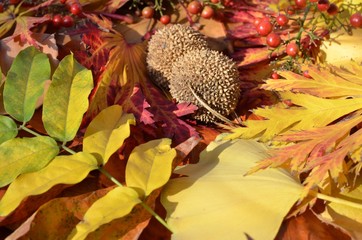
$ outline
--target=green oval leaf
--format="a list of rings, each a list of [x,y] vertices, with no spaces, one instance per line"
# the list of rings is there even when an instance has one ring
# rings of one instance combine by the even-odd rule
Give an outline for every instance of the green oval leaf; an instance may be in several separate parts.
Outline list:
[[[14,138],[17,136],[18,130],[16,123],[10,118],[9,117],[0,115],[0,144],[2,144],[4,142]]]
[[[50,78],[50,65],[49,60],[46,54],[42,53],[34,47],[31,46],[23,50],[16,56],[10,69],[8,72],[5,83],[3,96],[4,100],[4,106],[7,113],[20,122],[26,122],[30,120],[34,113],[37,101],[44,91],[44,82]]]
[[[284,218],[299,198],[303,191],[303,186],[291,176],[288,172],[281,169],[269,169],[245,176],[247,172],[261,160],[267,156],[265,147],[256,141],[239,139],[233,142],[212,142],[201,155],[199,163],[187,165],[176,171],[176,173],[188,176],[170,180],[163,190],[161,200],[167,212],[167,222],[174,232],[171,239],[270,239],[274,239]]]
[[[171,175],[172,169],[172,162],[176,155],[176,150],[170,147],[171,143],[171,139],[163,138],[165,139],[153,140],[135,147],[129,157],[126,168],[126,180],[127,186],[135,188],[140,190],[147,196],[154,190],[166,184],[169,179]]]
[[[17,138],[11,139],[7,141],[0,145],[0,187],[4,186],[12,182],[15,178],[21,174],[26,173],[37,171],[45,167],[59,152],[59,148],[55,140],[49,137],[39,136],[40,137],[28,138]]]
[[[103,165],[107,162],[109,158],[118,148],[122,146],[125,139],[129,137],[130,133],[130,124],[135,124],[135,120],[133,114],[123,114],[122,107],[118,105],[113,105],[101,111],[92,121],[89,125],[86,131],[83,143],[83,151],[91,153],[99,157],[98,161]]]
[[[28,196],[41,194],[58,184],[74,184],[83,180],[91,170],[97,169],[97,160],[89,153],[80,152],[74,155],[60,156],[55,157],[47,166],[39,171],[25,174],[23,174],[14,180],[10,185],[0,202],[0,216],[5,216],[9,214],[18,207],[22,200]]]
[[[79,223],[69,236],[68,239],[74,240],[78,240],[85,239],[88,234],[92,232],[98,228],[102,225],[110,222],[115,219],[120,218],[130,213],[134,206],[141,203],[137,191],[131,188],[125,187],[117,187],[110,191],[106,195],[95,202],[88,210],[84,216],[83,220]]]
[[[45,97],[43,105],[43,116],[42,116],[45,129],[49,135],[60,141],[65,142],[72,140],[77,132],[82,120],[83,115],[88,108],[88,96],[93,87],[92,72],[86,69],[82,66],[74,59],[73,55],[68,55],[60,63],[53,76],[52,82]]]

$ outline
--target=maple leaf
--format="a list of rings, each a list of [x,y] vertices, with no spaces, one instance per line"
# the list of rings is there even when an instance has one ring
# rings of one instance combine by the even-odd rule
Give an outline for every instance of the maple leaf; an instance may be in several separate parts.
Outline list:
[[[166,137],[173,138],[174,144],[178,144],[193,136],[198,137],[197,130],[178,117],[193,113],[196,109],[195,106],[184,103],[177,105],[164,97],[158,88],[152,85],[147,77],[146,70],[145,52],[146,42],[131,44],[127,43],[123,35],[114,30],[106,18],[101,27],[110,28],[108,33],[95,30],[88,33],[89,36],[85,38],[89,44],[92,54],[91,58],[101,60],[96,65],[92,65],[92,71],[99,73],[96,79],[95,88],[92,94],[90,107],[88,111],[88,117],[93,116],[109,105],[116,104],[122,105],[127,112],[134,114],[138,122],[143,124],[138,125],[146,132],[150,132],[149,125],[155,129],[161,127],[163,132],[162,137]],[[83,54],[80,59],[86,63],[92,61]],[[102,24],[102,19],[92,15],[93,20]],[[108,54],[108,60],[105,64],[103,61]],[[92,38],[92,42],[87,40]]]
[[[28,15],[41,8],[46,7],[54,3],[57,0],[49,0],[26,10],[21,9],[21,3],[15,7],[11,4],[7,9],[7,10],[0,14],[0,37],[2,37],[8,33],[13,27],[15,24],[15,29],[12,35],[12,38],[19,37],[21,42],[24,43],[26,42],[34,46],[38,46],[37,42],[32,36],[31,29],[37,25],[44,22],[51,20],[51,15],[45,15],[41,17],[33,17]]]
[[[261,88],[276,91],[280,96],[282,101],[288,100],[294,105],[288,106],[282,102],[270,107],[255,109],[254,114],[262,118],[262,120],[245,120],[246,127],[236,129],[227,138],[239,137],[248,138],[258,137],[260,141],[273,141],[273,147],[270,151],[270,156],[262,161],[248,172],[250,173],[270,167],[284,166],[290,169],[297,175],[308,173],[304,180],[305,190],[303,196],[306,196],[309,189],[318,187],[326,192],[334,181],[339,189],[343,189],[349,183],[346,176],[353,168],[357,176],[359,173],[357,165],[361,163],[362,146],[361,142],[362,132],[357,126],[362,122],[362,80],[361,75],[362,67],[353,62],[349,70],[333,67],[319,69],[313,66],[308,69],[312,75],[313,79],[309,79],[290,72],[281,73],[286,79],[275,81],[268,80]]]

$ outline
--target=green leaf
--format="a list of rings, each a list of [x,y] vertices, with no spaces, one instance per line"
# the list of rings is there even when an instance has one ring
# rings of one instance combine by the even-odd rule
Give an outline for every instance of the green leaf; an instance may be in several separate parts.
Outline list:
[[[98,161],[103,165],[107,162],[109,158],[118,148],[122,146],[125,139],[129,137],[130,133],[130,124],[135,124],[135,120],[133,114],[123,114],[122,107],[118,105],[113,105],[101,111],[92,121],[87,128],[83,142],[83,151],[91,153],[99,157]]]
[[[74,155],[60,156],[55,157],[47,166],[39,171],[31,173],[23,174],[12,182],[0,202],[0,216],[6,216],[16,209],[23,199],[29,196],[41,194],[58,184],[74,184],[83,180],[91,170],[97,169],[97,160],[89,153],[80,152]]]
[[[172,162],[176,155],[176,150],[171,148],[171,140],[166,138],[163,139],[155,140],[136,146],[132,152],[129,157],[126,168],[126,180],[127,186],[132,187],[143,192],[146,197],[154,190],[166,184],[170,177],[172,172]]]
[[[18,129],[16,123],[10,118],[9,117],[0,115],[0,144],[1,144],[6,141],[16,137],[18,132]]]
[[[88,210],[84,216],[83,221],[80,222],[68,237],[68,239],[75,240],[85,239],[87,235],[95,230],[102,225],[110,222],[115,219],[120,218],[130,213],[134,206],[141,203],[137,191],[131,188],[127,187],[117,187],[109,192],[103,197],[96,201]]]
[[[232,142],[213,142],[201,154],[199,163],[187,165],[175,172],[187,176],[170,180],[163,190],[161,197],[161,201],[167,211],[167,222],[174,232],[171,239],[261,239],[265,240],[274,239],[284,218],[298,199],[303,190],[302,185],[295,180],[288,172],[281,169],[269,169],[250,175],[245,176],[246,172],[258,162],[267,156],[264,145],[252,140],[244,140],[240,139]]]
[[[59,148],[56,142],[52,138],[44,136],[38,136],[40,137],[28,138],[17,138],[11,139],[7,141],[0,145],[0,187],[4,186],[12,182],[15,178],[21,174],[25,173],[34,172],[39,170],[43,168],[59,153]]]
[[[44,126],[48,134],[58,140],[64,142],[72,140],[77,132],[82,120],[83,115],[88,108],[88,96],[93,87],[92,72],[86,69],[82,66],[74,59],[73,55],[68,55],[60,63],[53,76],[52,82],[45,97],[43,107],[43,120]]]
[[[42,53],[34,47],[28,47],[20,52],[14,60],[12,65],[7,75],[4,87],[4,106],[7,113],[20,122],[26,122],[30,120],[34,113],[37,101],[44,91],[44,82],[50,78],[50,65],[49,60],[46,54]]]

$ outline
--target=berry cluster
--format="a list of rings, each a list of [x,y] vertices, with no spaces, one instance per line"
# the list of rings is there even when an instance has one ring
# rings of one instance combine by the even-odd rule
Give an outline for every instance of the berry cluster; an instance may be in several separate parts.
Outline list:
[[[294,4],[290,5],[285,11],[281,11],[274,15],[268,15],[263,18],[255,18],[254,25],[258,34],[265,38],[266,45],[270,47],[272,53],[276,52],[278,56],[283,51],[290,59],[284,61],[280,69],[296,71],[302,73],[297,63],[297,57],[303,61],[308,60],[314,61],[315,53],[319,48],[323,40],[329,37],[329,33],[344,28],[349,34],[352,28],[362,28],[361,4],[338,4],[332,3],[327,0],[294,0]],[[271,78],[278,78],[277,74],[273,73]],[[350,16],[346,21],[346,15]],[[308,77],[307,72],[304,76]]]
[[[73,16],[82,17],[83,13],[82,7],[78,2],[74,2],[69,4],[68,5],[66,0],[60,0],[61,3],[66,5],[68,10],[71,14],[72,15],[69,15],[55,14],[52,19],[53,26],[56,27],[71,27],[74,25],[74,21]]]
[[[183,1],[179,1],[185,8],[188,14],[192,15],[196,15],[206,19],[210,19],[214,17],[216,10],[223,8],[223,6],[220,0],[194,0],[189,2],[185,6]],[[160,16],[159,21],[165,25],[169,24],[171,20],[170,15],[164,13],[166,8],[162,5],[162,0],[155,0],[155,3],[149,3],[150,5],[143,7],[141,12],[141,16],[147,19],[155,18],[156,12]]]

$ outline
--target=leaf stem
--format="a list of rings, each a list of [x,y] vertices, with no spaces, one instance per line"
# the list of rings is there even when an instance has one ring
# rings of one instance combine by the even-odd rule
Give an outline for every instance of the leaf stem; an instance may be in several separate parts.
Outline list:
[[[115,178],[106,170],[102,167],[100,167],[97,169],[107,177],[114,183],[118,186],[123,187],[122,183],[121,183]]]
[[[310,191],[310,195],[311,195],[320,199],[334,203],[342,204],[343,205],[360,209],[362,209],[362,204],[356,203],[343,199],[330,196],[320,193],[314,191]]]
[[[71,149],[64,145],[66,144],[64,142],[61,146],[64,150],[71,154],[75,155],[77,153],[75,151]]]
[[[143,202],[139,203],[153,216],[154,216],[156,220],[157,220],[172,233],[174,232],[171,229],[163,219],[151,208],[146,204]],[[116,179],[106,170],[102,167],[99,167],[98,170],[111,180],[114,183],[118,186],[121,187],[123,187],[122,183],[121,183]]]
[[[152,208],[151,208],[143,202],[139,203],[150,213],[165,227],[172,233],[174,232],[172,230],[165,221],[155,212],[154,212]]]
[[[38,137],[41,136],[40,134],[26,127],[24,126],[26,125],[20,125],[19,128],[20,129],[25,131],[33,135]]]

